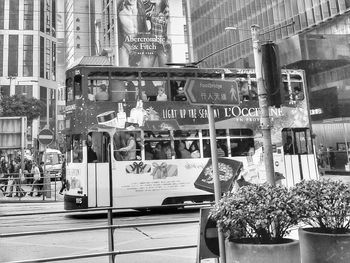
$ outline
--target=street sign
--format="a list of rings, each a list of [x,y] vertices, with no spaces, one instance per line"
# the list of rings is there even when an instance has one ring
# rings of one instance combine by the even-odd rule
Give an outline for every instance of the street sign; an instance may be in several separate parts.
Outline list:
[[[240,102],[238,84],[235,80],[206,79],[194,78],[190,78],[186,83],[185,88],[185,92],[187,96],[188,101],[192,104],[205,105],[238,105]]]
[[[44,129],[40,131],[38,135],[38,139],[40,143],[44,145],[48,145],[52,143],[54,138],[54,135],[52,131],[48,129]]]
[[[215,221],[209,217],[210,208],[200,208],[200,229],[198,241],[197,254],[197,262],[201,262],[202,259],[213,258],[218,258],[220,254],[219,250],[218,231]]]

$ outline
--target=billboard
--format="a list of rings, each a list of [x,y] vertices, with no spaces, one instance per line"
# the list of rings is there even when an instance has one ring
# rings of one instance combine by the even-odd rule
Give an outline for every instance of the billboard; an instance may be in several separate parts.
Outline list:
[[[27,122],[27,118],[25,117],[0,117],[0,150],[3,149],[16,149],[25,148],[26,146],[26,138]]]
[[[175,40],[177,46],[185,46],[184,35],[184,29],[185,19],[183,16],[181,1],[177,1],[161,0],[120,0],[117,5],[118,54],[119,62],[119,66],[148,67],[164,67],[166,63],[171,62],[174,55],[173,45]],[[177,62],[184,62],[185,55],[185,51],[182,47],[182,54],[176,55]],[[182,40],[178,33],[181,27],[182,33]]]

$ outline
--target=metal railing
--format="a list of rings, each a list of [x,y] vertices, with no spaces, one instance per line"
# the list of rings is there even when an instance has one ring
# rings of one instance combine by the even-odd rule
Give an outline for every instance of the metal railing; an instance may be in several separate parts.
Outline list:
[[[110,207],[112,208],[104,208],[82,209],[71,211],[59,211],[45,212],[27,213],[5,214],[0,215],[0,217],[9,217],[30,216],[37,215],[60,214],[69,214],[83,212],[88,212],[107,211],[107,226],[76,228],[71,228],[55,230],[51,230],[27,232],[11,233],[0,234],[0,239],[5,238],[40,235],[56,234],[87,231],[93,231],[106,229],[108,236],[108,251],[104,252],[84,254],[77,255],[35,259],[15,261],[7,262],[10,263],[18,263],[41,262],[50,262],[70,260],[78,259],[108,256],[109,260],[108,263],[114,263],[117,255],[151,252],[169,250],[196,248],[198,244],[190,245],[160,247],[140,249],[116,251],[115,249],[114,236],[114,230],[119,229],[128,228],[145,227],[167,225],[184,224],[199,223],[199,219],[193,220],[183,220],[137,224],[113,225],[113,211],[122,209],[120,208]],[[123,210],[128,209],[134,209],[138,210],[147,209],[162,209],[184,207],[184,204],[171,204],[173,205],[156,206],[152,207],[122,208]],[[206,204],[186,204],[186,207],[203,207],[211,205],[212,203]]]
[[[40,182],[34,180],[34,176],[32,174],[28,173],[21,174],[17,173],[9,173],[3,174],[0,180],[0,202],[5,199],[3,197],[19,198],[16,200],[21,201],[28,200],[57,201],[57,192],[61,187],[61,183],[60,178],[57,173],[51,173],[47,172],[44,176]],[[29,196],[33,198],[24,198]],[[33,196],[36,191],[37,195]],[[40,199],[33,197],[41,197]]]

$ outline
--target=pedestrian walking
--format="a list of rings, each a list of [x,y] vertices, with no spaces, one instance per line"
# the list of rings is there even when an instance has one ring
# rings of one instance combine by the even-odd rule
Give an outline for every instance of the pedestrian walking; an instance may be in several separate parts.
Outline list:
[[[41,176],[39,167],[35,161],[33,164],[31,173],[33,174],[33,182],[31,188],[31,192],[30,190],[29,196],[33,196],[34,190],[36,189],[37,191],[37,195],[35,196],[41,196],[41,186],[40,188],[41,182],[40,184]]]
[[[15,185],[15,161],[13,160],[11,160],[9,164],[8,173],[8,178],[7,176],[8,181],[7,188],[6,193],[7,191],[7,197],[12,197],[13,195],[13,189]]]
[[[61,172],[61,180],[62,184],[61,188],[59,192],[59,194],[63,194],[63,192],[66,188],[67,187],[66,174],[66,162],[64,158],[62,165]]]

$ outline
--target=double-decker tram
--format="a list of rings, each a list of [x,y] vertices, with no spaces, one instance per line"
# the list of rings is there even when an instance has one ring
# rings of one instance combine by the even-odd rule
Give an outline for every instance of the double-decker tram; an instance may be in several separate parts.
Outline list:
[[[266,180],[263,158],[263,139],[259,125],[260,121],[256,77],[253,69],[232,69],[160,68],[127,68],[111,66],[95,66],[79,64],[66,71],[66,123],[67,165],[66,170],[68,186],[64,199],[66,209],[87,208],[108,206],[119,207],[145,207],[188,202],[200,202],[213,200],[213,184],[207,107],[199,105],[193,105],[188,102],[183,90],[189,78],[218,80],[225,79],[238,83],[240,105],[214,107],[216,135],[219,160],[219,174],[223,191],[231,190],[238,179],[258,183]],[[303,179],[318,176],[310,129],[309,112],[304,73],[300,70],[282,70],[282,80],[285,93],[285,100],[280,108],[270,107],[272,141],[276,179],[278,183],[290,186]],[[201,93],[200,96],[219,96],[214,93]]]

